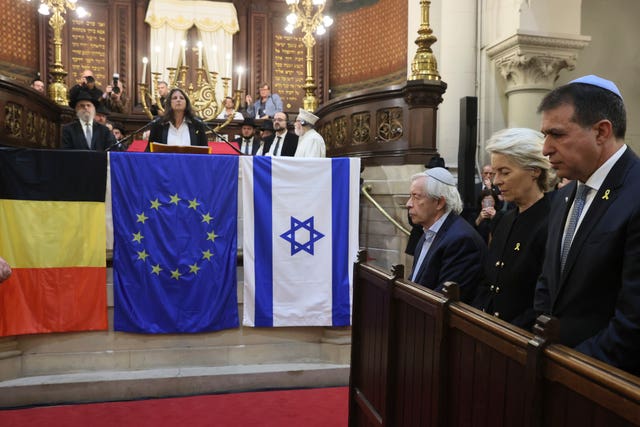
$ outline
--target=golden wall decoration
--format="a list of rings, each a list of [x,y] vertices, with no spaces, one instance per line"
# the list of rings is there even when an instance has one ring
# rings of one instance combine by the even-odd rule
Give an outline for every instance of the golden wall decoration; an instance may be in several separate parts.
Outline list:
[[[47,147],[47,138],[48,122],[46,118],[39,114],[32,111],[27,111],[25,125],[25,138],[36,145],[43,147]]]
[[[333,122],[333,131],[334,137],[335,147],[343,147],[347,141],[347,121],[346,117],[342,116],[337,118]]]
[[[18,104],[8,102],[5,106],[5,129],[9,135],[18,138],[22,138],[22,119],[23,107]]]
[[[376,113],[377,133],[377,140],[384,143],[399,140],[403,134],[403,112],[402,108],[391,108],[389,109],[378,110]]]
[[[37,141],[36,134],[36,116],[34,112],[28,111],[26,115],[25,128],[25,136],[30,142],[34,143]]]
[[[320,128],[319,132],[322,136],[326,144],[327,148],[334,148],[335,146],[333,135],[332,124],[331,122],[327,122]]]
[[[360,112],[352,115],[351,119],[352,137],[352,145],[357,145],[367,143],[369,142],[371,137],[370,127],[371,114],[368,112]]]

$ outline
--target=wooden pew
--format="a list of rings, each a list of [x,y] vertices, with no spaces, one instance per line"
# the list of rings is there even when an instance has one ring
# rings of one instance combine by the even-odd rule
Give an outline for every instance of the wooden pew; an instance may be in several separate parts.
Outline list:
[[[395,265],[390,274],[365,263],[366,255],[363,251],[354,270],[353,326],[349,426],[360,426],[640,426],[640,379],[561,345],[552,344],[557,334],[556,319],[540,316],[532,334],[459,302],[457,285],[447,284],[442,295],[403,279],[404,267]]]

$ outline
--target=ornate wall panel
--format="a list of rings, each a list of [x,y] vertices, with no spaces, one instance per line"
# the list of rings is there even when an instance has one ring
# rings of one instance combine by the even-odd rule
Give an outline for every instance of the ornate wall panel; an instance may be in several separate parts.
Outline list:
[[[331,41],[330,82],[332,98],[350,91],[403,82],[406,78],[407,50],[407,32],[406,17],[408,12],[406,0],[384,0],[371,6],[359,8],[352,12],[342,14],[336,17],[336,21],[331,30],[333,36]]]
[[[2,47],[0,51],[0,69],[2,74],[17,78],[26,83],[33,79],[38,68],[39,51],[38,42],[38,14],[32,2],[28,3],[21,0],[0,0],[0,15],[3,19],[2,40]]]

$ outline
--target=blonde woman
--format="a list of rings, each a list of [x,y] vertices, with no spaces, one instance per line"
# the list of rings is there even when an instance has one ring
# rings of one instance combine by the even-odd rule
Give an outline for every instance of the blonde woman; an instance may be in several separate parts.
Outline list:
[[[486,149],[491,156],[491,164],[495,174],[494,185],[498,186],[505,201],[514,203],[518,207],[505,213],[495,226],[489,248],[489,254],[485,268],[486,281],[480,288],[474,305],[488,313],[524,328],[530,327],[535,319],[535,313],[533,309],[533,298],[537,279],[541,271],[547,235],[547,220],[550,208],[549,196],[545,195],[554,180],[555,175],[547,158],[542,154],[543,136],[540,132],[523,128],[509,128],[495,133],[488,142]]]

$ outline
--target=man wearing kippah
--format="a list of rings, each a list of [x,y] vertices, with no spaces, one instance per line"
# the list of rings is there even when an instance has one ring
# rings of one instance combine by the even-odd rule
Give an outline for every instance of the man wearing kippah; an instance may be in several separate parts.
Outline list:
[[[421,225],[424,232],[415,249],[413,266],[409,279],[418,284],[437,291],[441,291],[445,282],[450,281],[459,284],[461,301],[469,303],[473,300],[477,285],[482,279],[483,267],[487,251],[486,245],[482,238],[472,226],[459,215],[462,209],[462,202],[453,177],[450,172],[441,167],[435,167],[411,177],[410,196],[406,204],[412,224]]]
[[[557,191],[550,213],[545,258],[542,272],[537,284],[534,306],[538,312],[549,314],[559,319],[561,343],[636,375],[640,375],[640,160],[624,142],[626,127],[626,114],[622,95],[614,83],[597,76],[590,75],[575,80],[554,90],[545,96],[537,110],[542,113],[541,131],[545,134],[543,153],[548,156],[559,177],[576,180]]]

